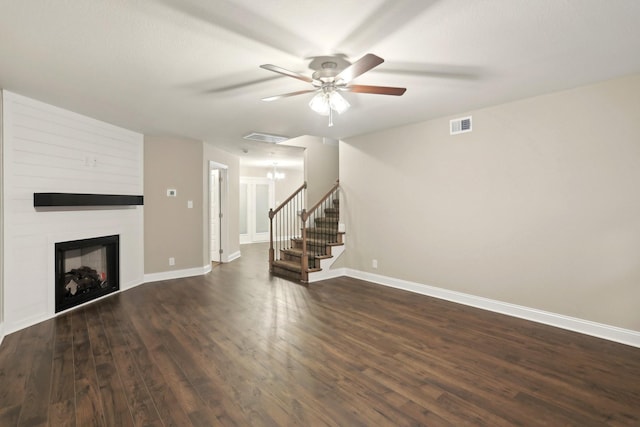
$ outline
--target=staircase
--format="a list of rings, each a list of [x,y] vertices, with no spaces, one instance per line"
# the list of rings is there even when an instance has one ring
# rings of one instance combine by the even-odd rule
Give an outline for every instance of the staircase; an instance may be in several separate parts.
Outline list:
[[[296,206],[287,208],[286,205],[300,203],[296,198],[296,193],[275,210],[270,211],[269,215],[271,220],[270,271],[274,275],[298,281],[309,282],[310,275],[328,267],[326,260],[331,260],[337,252],[341,253],[344,245],[344,233],[338,230],[339,216],[338,182],[334,187],[317,203],[308,211],[304,209],[296,209]],[[307,190],[305,184],[299,191]],[[281,223],[284,216],[285,224]]]

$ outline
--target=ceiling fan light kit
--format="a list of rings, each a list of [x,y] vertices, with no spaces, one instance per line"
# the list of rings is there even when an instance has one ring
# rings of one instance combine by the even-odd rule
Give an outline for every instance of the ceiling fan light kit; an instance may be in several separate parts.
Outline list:
[[[335,90],[323,91],[316,94],[309,103],[311,109],[321,115],[326,116],[330,115],[330,110],[333,110],[341,114],[350,108],[349,102]]]
[[[348,85],[352,80],[382,63],[383,59],[373,54],[368,54],[357,61],[343,69],[339,69],[336,62],[328,60],[321,63],[321,68],[313,73],[312,77],[310,77],[269,64],[261,65],[261,68],[301,80],[312,84],[314,89],[299,91],[263,98],[262,101],[272,101],[283,98],[308,93],[316,93],[309,103],[309,107],[318,114],[329,117],[329,127],[333,126],[333,110],[340,114],[351,108],[348,102],[338,91],[400,96],[405,92],[406,88],[358,85]]]

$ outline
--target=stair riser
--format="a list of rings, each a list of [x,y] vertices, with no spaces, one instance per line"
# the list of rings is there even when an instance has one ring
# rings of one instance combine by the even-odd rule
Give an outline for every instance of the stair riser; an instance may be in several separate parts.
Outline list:
[[[337,231],[338,225],[338,221],[337,219],[333,219],[322,217],[324,218],[319,218],[315,219],[314,224],[316,227],[329,228],[335,228]]]
[[[301,265],[302,261],[301,262],[302,258],[301,256],[297,256],[289,253],[281,253],[281,255],[280,259],[286,261],[290,261],[295,262]],[[309,268],[313,268],[316,266],[315,259],[312,255],[308,255],[308,266]]]
[[[323,233],[310,232],[306,234],[308,238],[324,242],[337,242],[339,237],[340,236],[336,233],[333,234]]]
[[[274,266],[273,269],[272,274],[289,279],[296,281],[300,281],[301,279],[301,274],[277,267]]]
[[[320,245],[313,245],[307,244],[307,249],[308,253],[312,254],[312,256],[316,254],[329,255],[331,254],[330,250],[330,246]],[[301,243],[300,243],[295,247],[299,249],[303,248]]]
[[[342,239],[343,233],[336,233],[332,235],[323,234],[315,233],[317,234],[309,233],[308,232],[307,237],[316,241],[319,242],[318,244],[308,243],[308,245],[321,246],[328,244],[338,244],[343,243]],[[301,247],[300,245],[296,247]]]

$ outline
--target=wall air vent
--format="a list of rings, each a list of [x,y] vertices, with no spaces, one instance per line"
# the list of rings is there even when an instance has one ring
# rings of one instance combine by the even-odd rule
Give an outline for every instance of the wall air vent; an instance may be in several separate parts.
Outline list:
[[[462,133],[471,132],[472,130],[472,116],[460,118],[450,120],[450,135],[454,135]]]
[[[281,143],[291,138],[283,136],[261,133],[257,132],[253,132],[243,137],[244,139],[256,141],[261,142],[276,144]]]

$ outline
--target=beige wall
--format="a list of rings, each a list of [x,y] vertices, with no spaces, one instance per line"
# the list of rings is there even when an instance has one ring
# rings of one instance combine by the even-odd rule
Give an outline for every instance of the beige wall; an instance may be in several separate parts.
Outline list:
[[[200,160],[203,170],[203,198],[206,202],[203,207],[203,222],[204,226],[203,241],[203,261],[205,264],[209,262],[209,213],[208,203],[209,191],[208,187],[209,167],[209,162],[212,161],[227,166],[227,205],[223,207],[224,216],[223,221],[226,219],[228,227],[226,236],[223,235],[223,245],[226,256],[222,255],[224,260],[228,257],[236,257],[240,255],[239,232],[239,180],[240,172],[239,157],[217,148],[211,143],[204,143],[204,154]]]
[[[474,132],[455,136],[448,135],[449,117],[348,139],[340,144],[340,177],[345,208],[341,212],[347,228],[347,249],[340,262],[347,267],[629,329],[640,331],[640,93],[640,74],[629,77],[471,112]],[[378,270],[372,270],[372,259],[378,259]]]
[[[324,144],[322,137],[308,136],[303,136],[290,141],[291,145],[305,147],[304,156],[304,173],[307,184],[307,205],[313,205],[323,197],[335,183],[339,176],[339,150],[338,145]]]
[[[209,261],[203,262],[202,244],[205,222],[202,217],[203,207],[203,173],[202,168],[203,142],[185,139],[144,136],[144,218],[145,274],[204,267]],[[167,197],[167,189],[177,189],[177,197]],[[169,257],[175,257],[175,266],[169,266]],[[193,201],[193,209],[187,206],[189,200]]]

